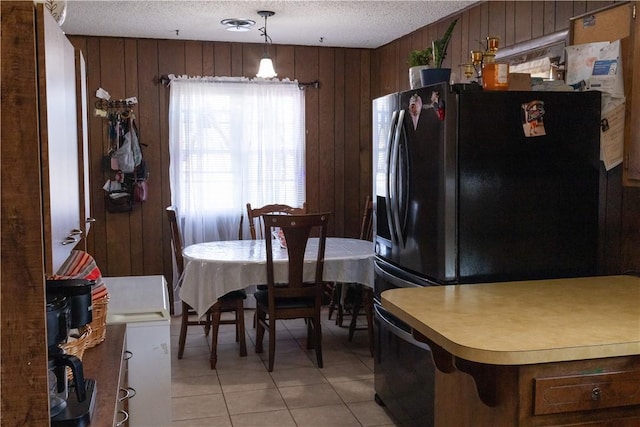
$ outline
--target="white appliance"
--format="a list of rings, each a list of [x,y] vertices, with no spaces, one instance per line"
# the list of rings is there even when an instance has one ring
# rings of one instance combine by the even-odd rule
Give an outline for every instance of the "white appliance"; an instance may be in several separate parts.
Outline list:
[[[107,313],[107,324],[127,324],[126,341],[126,349],[133,354],[128,361],[128,385],[136,391],[136,395],[130,399],[128,405],[129,421],[128,425],[132,427],[141,426],[145,427],[170,425],[172,421],[171,404],[171,370],[170,315],[166,281],[162,275],[153,276],[103,277],[110,295]]]

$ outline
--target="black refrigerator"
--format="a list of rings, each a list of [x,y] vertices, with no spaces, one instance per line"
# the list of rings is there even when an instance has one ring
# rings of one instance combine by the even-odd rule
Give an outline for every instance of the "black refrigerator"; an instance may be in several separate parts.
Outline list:
[[[484,91],[473,85],[450,85],[442,83],[378,98],[373,101],[373,160],[375,275],[374,301],[376,333],[375,385],[377,402],[385,404],[401,424],[432,426],[432,407],[416,394],[433,396],[428,384],[433,381],[433,370],[428,355],[429,347],[414,341],[410,330],[380,306],[380,292],[398,287],[458,284],[598,275],[599,173],[601,96],[599,92],[510,92]],[[425,366],[402,368],[408,362],[402,359],[420,360]]]

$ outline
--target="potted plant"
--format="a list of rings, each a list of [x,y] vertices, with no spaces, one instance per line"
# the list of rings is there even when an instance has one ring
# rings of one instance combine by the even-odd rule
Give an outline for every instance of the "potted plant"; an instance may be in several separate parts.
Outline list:
[[[447,53],[447,49],[454,29],[457,23],[458,19],[452,21],[442,37],[432,41],[431,52],[432,58],[431,60],[433,67],[425,70],[421,70],[421,79],[422,86],[425,86],[443,81],[449,81],[451,70],[450,68],[442,68],[442,63]]]
[[[414,50],[410,52],[408,60],[408,64],[410,67],[419,66],[426,66],[430,65],[433,58],[432,51],[432,47],[429,47],[423,50]]]
[[[430,68],[433,57],[432,52],[432,47],[428,47],[423,50],[414,50],[410,52],[408,60],[409,72],[410,88],[413,89],[421,85],[421,70]]]

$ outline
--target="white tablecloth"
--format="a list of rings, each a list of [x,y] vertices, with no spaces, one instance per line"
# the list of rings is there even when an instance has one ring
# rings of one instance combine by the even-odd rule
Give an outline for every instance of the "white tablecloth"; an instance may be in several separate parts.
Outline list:
[[[185,264],[180,291],[180,298],[195,309],[199,316],[203,316],[219,297],[231,291],[242,289],[254,285],[266,283],[266,249],[264,240],[238,240],[201,243],[189,246],[183,250]],[[373,265],[373,243],[369,241],[341,238],[327,238],[324,264],[323,279],[328,282],[353,282],[372,287],[374,282]],[[274,243],[274,272],[276,281],[287,281],[286,250]],[[305,271],[305,280],[313,280],[318,238],[313,238],[308,241]]]

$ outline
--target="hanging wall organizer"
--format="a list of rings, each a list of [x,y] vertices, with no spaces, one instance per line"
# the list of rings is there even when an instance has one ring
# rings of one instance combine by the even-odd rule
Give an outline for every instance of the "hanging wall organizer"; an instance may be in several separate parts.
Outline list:
[[[122,100],[111,100],[108,92],[101,88],[96,91],[96,95],[99,99],[95,104],[94,115],[105,118],[108,122],[108,134],[109,146],[104,158],[103,168],[108,177],[103,187],[105,194],[105,207],[108,212],[131,212],[135,203],[145,202],[147,195],[147,181],[149,175],[143,155],[142,148],[145,144],[140,143],[133,108],[137,103],[137,99],[133,97]]]

